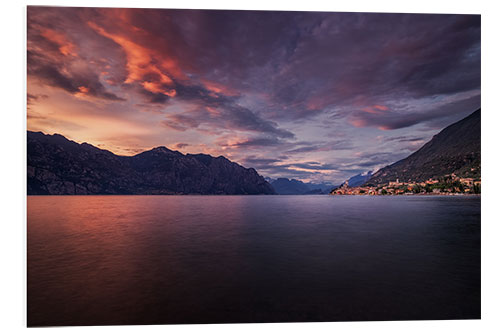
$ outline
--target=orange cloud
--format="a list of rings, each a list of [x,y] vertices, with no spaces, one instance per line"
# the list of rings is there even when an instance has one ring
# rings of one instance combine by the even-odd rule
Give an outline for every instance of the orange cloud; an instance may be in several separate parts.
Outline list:
[[[157,82],[147,81],[145,81],[140,84],[145,88],[143,89],[145,89],[153,93],[160,93],[171,97],[175,97],[176,95],[176,90],[174,89],[165,90],[162,84]]]
[[[327,94],[318,94],[314,95],[308,100],[307,101],[305,107],[306,105],[307,110],[317,110],[322,109],[329,105],[331,101],[329,93]]]
[[[240,94],[235,90],[228,87],[222,84],[204,79],[201,80],[201,82],[207,90],[208,90],[216,94],[223,94],[227,96],[236,96]]]
[[[381,111],[387,111],[389,108],[385,106],[381,105],[372,105],[374,106],[369,106],[361,109],[362,111],[373,114],[380,114],[384,113]]]
[[[390,126],[382,125],[376,128],[380,129],[378,130],[383,130],[385,131],[392,130],[392,128]]]
[[[373,108],[383,111],[387,111],[389,108],[387,106],[379,105],[374,105]]]
[[[354,126],[359,128],[364,127],[366,126],[366,122],[362,119],[350,119],[349,122]]]
[[[80,92],[85,94],[89,92],[89,89],[88,88],[84,86],[81,86],[78,88]]]
[[[208,106],[204,108],[209,112],[210,115],[215,116],[220,116],[221,114],[221,112],[215,108]]]
[[[176,96],[176,91],[172,88],[174,84],[173,78],[184,79],[185,77],[175,61],[164,55],[159,54],[154,50],[149,49],[131,40],[130,36],[115,34],[108,32],[93,22],[90,21],[86,23],[94,30],[101,35],[112,40],[120,46],[125,52],[127,61],[126,66],[128,75],[123,83],[130,83],[137,82],[143,86],[143,88],[153,93],[160,93],[172,97]],[[145,31],[139,30],[142,34]]]
[[[65,35],[61,33],[51,29],[46,29],[41,32],[42,36],[48,40],[58,45],[60,53],[66,56],[77,56],[77,53],[75,52],[76,46],[67,39]]]
[[[77,89],[80,90],[73,95],[77,97],[79,98],[83,98],[86,97],[89,92],[90,91],[88,87],[82,86],[81,86]]]

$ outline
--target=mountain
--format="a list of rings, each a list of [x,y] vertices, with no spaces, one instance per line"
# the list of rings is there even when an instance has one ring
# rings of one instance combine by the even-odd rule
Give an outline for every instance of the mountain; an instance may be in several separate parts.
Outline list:
[[[279,178],[275,180],[270,179],[270,182],[277,194],[286,195],[316,194],[326,194],[330,192],[335,186],[328,183],[322,183],[318,184],[312,183],[305,183],[299,180],[293,179],[283,178]]]
[[[271,183],[273,187],[277,194],[289,195],[290,194],[304,194],[310,190],[308,186],[302,182],[298,180],[293,179],[291,180],[287,178],[279,178]]]
[[[372,173],[370,170],[369,172],[357,174],[358,175],[353,176],[347,180],[347,181],[343,184],[348,183],[348,186],[353,187],[361,186],[362,185],[368,180],[369,180],[372,175]]]
[[[405,182],[412,181],[423,181],[432,178],[440,177],[454,172],[457,176],[464,177],[480,178],[480,165],[481,145],[480,141],[481,133],[481,110],[479,109],[467,117],[445,128],[417,151],[406,158],[383,168],[378,171],[367,181],[366,185],[371,185],[384,184],[398,179]]]
[[[338,186],[332,184],[328,182],[323,182],[321,183],[305,183],[310,189],[311,190],[305,194],[327,194],[334,188]]]
[[[247,169],[221,156],[215,157],[203,154],[185,154],[162,147],[158,147],[133,156],[119,156],[86,143],[79,144],[58,134],[46,135],[41,132],[27,132],[27,153],[28,195],[98,194],[275,194],[272,186],[252,168]]]

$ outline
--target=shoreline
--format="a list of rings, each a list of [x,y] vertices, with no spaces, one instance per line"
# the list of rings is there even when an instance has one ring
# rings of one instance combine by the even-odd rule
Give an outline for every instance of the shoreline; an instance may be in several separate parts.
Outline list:
[[[468,194],[466,193],[420,193],[392,194],[353,194],[341,194],[331,193],[327,195],[336,196],[378,196],[383,197],[404,196],[468,196],[466,197],[473,196],[481,196],[481,194],[479,193]]]

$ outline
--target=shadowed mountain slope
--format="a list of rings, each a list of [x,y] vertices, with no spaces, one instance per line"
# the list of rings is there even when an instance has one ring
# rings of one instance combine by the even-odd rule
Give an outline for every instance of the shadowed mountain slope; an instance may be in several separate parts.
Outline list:
[[[365,184],[371,185],[384,184],[398,179],[405,182],[414,181],[422,181],[432,178],[440,177],[449,174],[454,173],[458,176],[480,178],[481,136],[481,110],[479,109],[467,117],[445,128],[417,151],[406,158],[383,168],[376,172]]]
[[[245,168],[221,156],[215,157],[203,154],[185,154],[162,147],[158,147],[133,156],[119,156],[86,143],[79,144],[58,134],[46,135],[40,132],[27,132],[27,177],[28,195],[105,194],[274,194],[273,188],[252,168]]]

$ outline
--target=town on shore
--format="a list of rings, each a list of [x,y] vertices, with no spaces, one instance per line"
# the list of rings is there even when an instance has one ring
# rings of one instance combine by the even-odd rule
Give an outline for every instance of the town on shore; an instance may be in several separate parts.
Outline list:
[[[473,178],[461,178],[454,174],[450,174],[443,177],[433,178],[420,182],[400,182],[399,179],[392,181],[387,184],[374,185],[366,184],[362,186],[350,187],[347,181],[339,187],[331,191],[329,195],[454,195],[477,194],[481,194],[481,180]]]

